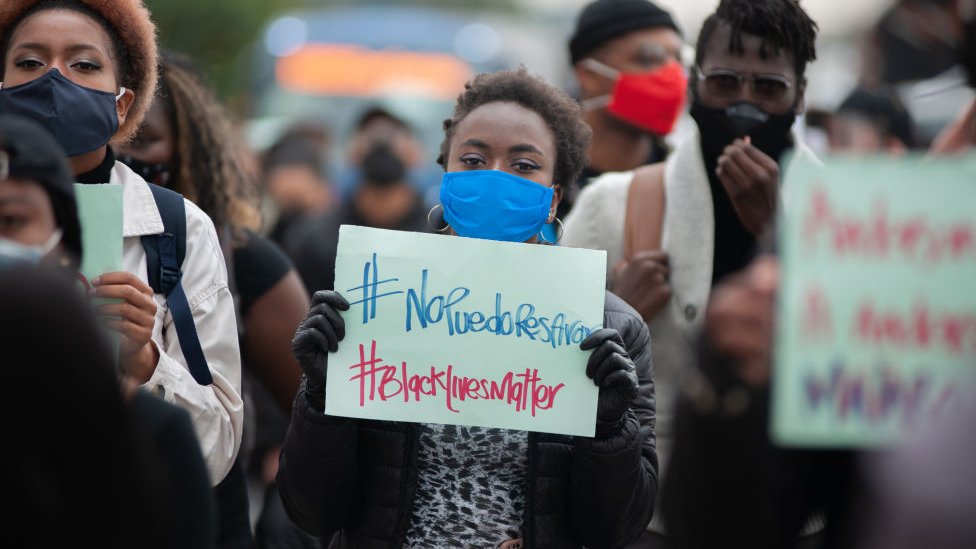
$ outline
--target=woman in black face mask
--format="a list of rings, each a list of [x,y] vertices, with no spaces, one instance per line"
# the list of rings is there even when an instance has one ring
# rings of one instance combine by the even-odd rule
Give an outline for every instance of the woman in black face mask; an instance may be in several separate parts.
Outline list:
[[[260,225],[255,167],[245,144],[235,134],[226,113],[186,57],[165,51],[159,66],[160,90],[134,140],[120,148],[119,159],[147,180],[174,189],[201,207],[216,224],[223,246],[241,326],[240,342],[243,350],[246,394],[255,396],[249,400],[249,435],[241,451],[264,450],[253,455],[254,468],[268,483],[275,473],[266,471],[268,463],[277,464],[277,449],[282,441],[301,372],[291,350],[291,339],[309,304],[306,290],[286,255],[275,244],[256,232]],[[240,459],[217,491],[220,510],[220,547],[239,547],[248,545],[251,538],[246,484]]]
[[[43,124],[67,152],[76,182],[121,185],[123,192],[123,271],[103,274],[93,280],[97,296],[118,300],[100,307],[110,326],[120,334],[119,366],[130,379],[190,410],[213,483],[218,483],[230,468],[239,447],[243,414],[240,393],[240,362],[232,298],[227,288],[226,273],[213,224],[199,208],[170,196],[185,207],[185,252],[179,282],[183,326],[190,329],[177,336],[171,301],[151,289],[143,238],[164,233],[163,219],[148,183],[116,160],[109,143],[123,143],[136,131],[155,91],[157,77],[155,28],[141,0],[4,0],[0,6],[0,49],[2,86],[0,90],[0,113],[19,114]],[[188,361],[185,351],[195,358]]]

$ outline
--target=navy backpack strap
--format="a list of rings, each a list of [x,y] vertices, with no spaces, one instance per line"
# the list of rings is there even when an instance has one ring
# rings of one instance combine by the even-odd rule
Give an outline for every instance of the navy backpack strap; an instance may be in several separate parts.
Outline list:
[[[186,252],[186,217],[184,199],[180,194],[153,184],[149,184],[164,226],[163,234],[145,235],[141,237],[147,258],[147,273],[150,285],[154,292],[163,294],[169,307],[180,344],[190,372],[195,381],[203,386],[213,384],[212,376],[201,346],[189,304],[181,282],[182,274],[181,268]]]

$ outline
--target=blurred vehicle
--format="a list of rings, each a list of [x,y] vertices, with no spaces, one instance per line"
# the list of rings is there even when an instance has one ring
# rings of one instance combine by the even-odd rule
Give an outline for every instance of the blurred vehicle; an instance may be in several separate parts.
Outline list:
[[[255,49],[253,80],[253,117],[249,124],[249,141],[256,151],[264,150],[294,122],[321,123],[334,138],[328,152],[333,176],[342,170],[344,148],[361,115],[372,108],[382,108],[408,124],[423,144],[430,169],[439,172],[435,162],[443,132],[441,122],[450,115],[455,100],[465,82],[479,72],[511,68],[522,62],[532,70],[563,64],[549,61],[547,52],[561,51],[559,38],[549,38],[532,26],[505,21],[503,15],[449,11],[441,9],[370,3],[358,5],[290,12],[270,22]]]

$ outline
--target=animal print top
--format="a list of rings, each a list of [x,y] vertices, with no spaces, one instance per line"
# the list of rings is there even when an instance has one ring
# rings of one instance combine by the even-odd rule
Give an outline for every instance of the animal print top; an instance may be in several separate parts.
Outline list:
[[[422,423],[418,453],[418,484],[410,526],[406,537],[405,548],[494,548],[504,541],[520,537],[525,500],[528,442],[528,432],[500,429]]]

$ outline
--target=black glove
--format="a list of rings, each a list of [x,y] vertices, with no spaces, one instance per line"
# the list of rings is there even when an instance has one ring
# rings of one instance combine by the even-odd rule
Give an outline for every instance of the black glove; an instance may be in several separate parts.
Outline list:
[[[618,429],[625,414],[632,404],[638,393],[639,384],[634,365],[625,348],[618,330],[604,328],[593,333],[581,343],[580,347],[583,351],[594,349],[587,363],[586,373],[599,388],[597,415],[597,427],[598,435],[613,432]]]
[[[329,352],[335,352],[345,335],[344,321],[336,310],[347,311],[351,305],[338,293],[333,291],[317,291],[313,297],[309,312],[299,326],[292,341],[292,350],[305,376],[304,390],[307,398],[311,403],[319,407],[324,407],[327,361]]]

